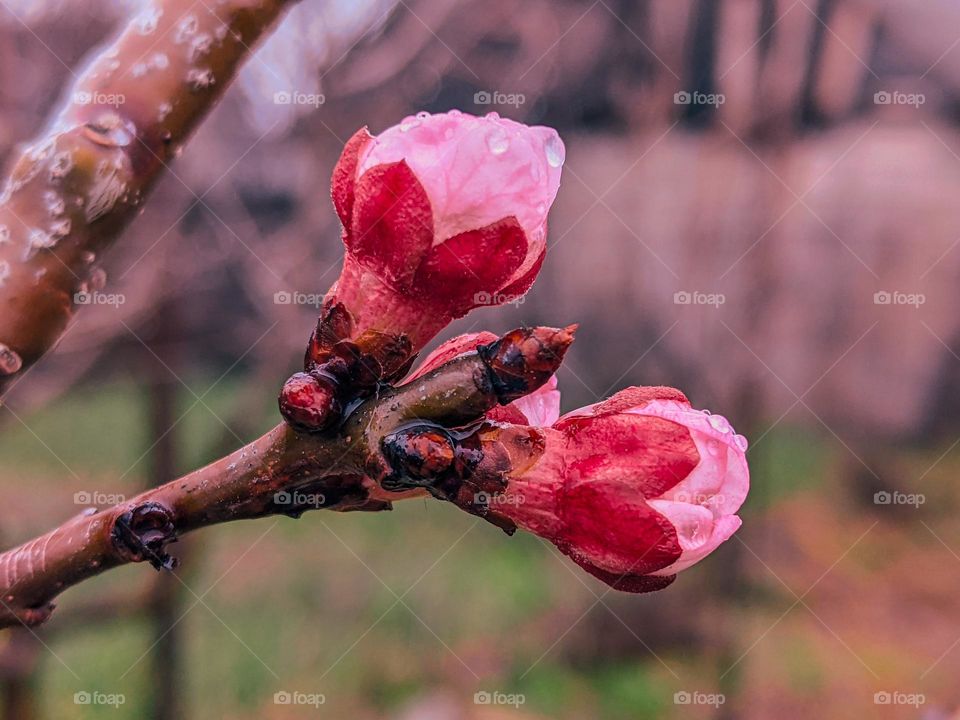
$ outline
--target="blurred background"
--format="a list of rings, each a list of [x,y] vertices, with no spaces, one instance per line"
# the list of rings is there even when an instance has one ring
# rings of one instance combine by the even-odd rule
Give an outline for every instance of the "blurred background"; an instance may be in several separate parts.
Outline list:
[[[362,124],[376,133],[418,110],[490,113],[558,128],[568,147],[563,183],[551,216],[549,251],[540,280],[521,304],[476,311],[446,332],[580,322],[578,338],[559,377],[566,411],[633,383],[681,387],[697,406],[723,413],[749,439],[753,486],[737,536],[661,594],[634,596],[609,591],[532,535],[509,538],[449,505],[414,500],[383,514],[310,513],[299,521],[273,518],[206,531],[174,548],[184,563],[173,578],[128,566],[69,591],[48,626],[0,635],[0,690],[6,718],[334,718],[420,720],[572,718],[957,718],[960,705],[960,421],[960,135],[960,3],[933,0],[303,0],[255,56],[186,149],[106,263],[108,300],[84,309],[55,351],[16,385],[0,414],[0,540],[12,546],[90,505],[106,505],[217,458],[276,424],[276,390],[297,367],[321,297],[337,275],[342,252],[327,183],[343,142]],[[84,61],[145,3],[77,0],[0,0],[0,152],[5,157],[36,134]]]

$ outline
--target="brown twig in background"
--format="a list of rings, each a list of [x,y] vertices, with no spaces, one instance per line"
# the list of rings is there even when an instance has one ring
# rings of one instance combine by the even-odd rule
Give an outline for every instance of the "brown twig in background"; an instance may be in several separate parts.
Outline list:
[[[391,501],[428,491],[473,513],[487,515],[483,497],[505,487],[505,473],[537,447],[528,440],[532,429],[479,423],[493,406],[509,402],[540,387],[556,372],[572,339],[572,329],[533,328],[513,331],[486,348],[457,358],[404,386],[387,387],[355,409],[334,434],[300,434],[283,423],[235,452],[203,468],[104,511],[82,513],[48,533],[0,555],[0,628],[22,623],[29,626],[44,622],[53,610],[52,600],[65,589],[104,571],[131,562],[149,561],[157,570],[176,565],[166,547],[187,532],[228,521],[284,514],[295,516],[314,508],[375,511],[390,509]]]
[[[95,265],[97,257],[109,247],[134,216],[159,175],[221,95],[250,50],[294,0],[227,1],[211,7],[182,0],[162,0],[134,19],[111,46],[101,53],[77,79],[50,129],[17,158],[0,202],[0,374],[0,391],[14,376],[31,365],[58,340],[73,313],[75,294],[98,286],[103,280]]]

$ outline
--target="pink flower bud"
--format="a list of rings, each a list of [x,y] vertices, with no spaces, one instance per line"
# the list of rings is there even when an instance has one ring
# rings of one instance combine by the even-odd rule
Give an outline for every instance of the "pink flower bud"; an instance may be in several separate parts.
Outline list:
[[[742,522],[735,514],[745,499],[749,485],[745,437],[736,434],[724,417],[693,409],[682,392],[668,388],[629,388],[598,404],[565,415],[551,427],[544,428],[545,450],[535,464],[513,477],[493,511],[525,529],[552,541],[559,549],[592,574],[618,589],[639,593],[659,589],[671,583],[677,573],[704,558],[737,530]]]
[[[435,115],[419,113],[373,138],[363,128],[348,142],[332,176],[332,196],[343,227],[346,256],[340,278],[327,300],[342,303],[352,313],[358,332],[369,329],[405,333],[416,351],[451,320],[478,306],[498,304],[522,296],[534,282],[545,254],[547,214],[558,190],[565,147],[554,129],[528,126],[490,114],[482,118],[452,111]]]

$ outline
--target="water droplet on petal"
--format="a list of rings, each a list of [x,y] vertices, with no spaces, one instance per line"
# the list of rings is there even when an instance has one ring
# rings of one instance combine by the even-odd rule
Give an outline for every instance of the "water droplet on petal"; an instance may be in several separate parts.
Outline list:
[[[162,122],[169,115],[173,108],[171,104],[167,102],[162,102],[158,107],[158,119]]]
[[[430,117],[430,113],[429,113],[425,111],[421,111],[417,113],[416,114],[415,118],[422,120],[426,119],[426,118]]]
[[[148,66],[144,63],[136,63],[131,69],[131,75],[135,78],[143,77],[148,72]]]
[[[487,144],[488,148],[493,155],[501,155],[508,150],[510,142],[506,132],[501,128],[497,128],[487,136]]]
[[[7,278],[10,276],[11,270],[9,262],[5,261],[0,261],[0,286],[2,286]]]
[[[81,254],[81,258],[85,264],[90,264],[95,261],[96,257],[95,253],[91,251],[85,251]]]
[[[487,119],[497,120],[501,118],[500,117],[499,113],[495,111],[492,111],[483,116]]]
[[[4,225],[0,225],[0,244],[8,244],[10,241],[10,232],[9,227]]]
[[[741,452],[746,452],[749,444],[745,436],[739,434],[735,434],[733,439],[736,446]]]
[[[727,420],[723,416],[715,415],[711,415],[709,418],[709,423],[713,429],[719,432],[724,433],[730,432],[732,428]]]
[[[17,372],[22,366],[22,360],[18,353],[13,350],[7,345],[0,343],[0,374],[8,375]]]
[[[399,126],[401,132],[406,132],[421,125],[421,121],[413,116],[408,116],[402,120]]]
[[[545,145],[545,152],[547,161],[550,166],[556,168],[561,166],[565,159],[565,147],[557,134],[551,134]]]

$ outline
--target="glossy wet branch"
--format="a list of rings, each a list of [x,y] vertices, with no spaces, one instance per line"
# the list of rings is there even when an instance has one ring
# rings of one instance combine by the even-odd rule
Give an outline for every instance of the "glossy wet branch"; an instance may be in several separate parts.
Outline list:
[[[0,198],[0,393],[57,341],[72,316],[77,293],[99,288],[104,278],[96,262],[138,212],[147,193],[205,115],[213,107],[257,42],[295,0],[226,0],[208,4],[182,0],[156,0],[133,19],[120,35],[79,74],[44,133],[22,151],[15,161]]]

